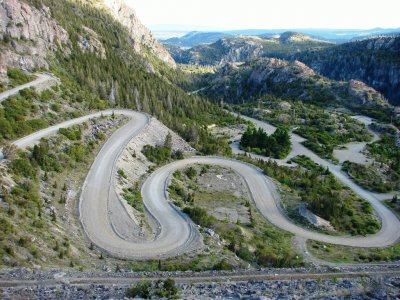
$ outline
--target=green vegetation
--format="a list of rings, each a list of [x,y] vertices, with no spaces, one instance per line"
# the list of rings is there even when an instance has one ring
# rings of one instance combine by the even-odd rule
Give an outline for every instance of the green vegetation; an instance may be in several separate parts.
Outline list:
[[[179,299],[179,290],[176,286],[174,279],[167,278],[169,279],[156,281],[157,282],[144,281],[135,285],[127,290],[125,296],[129,298],[134,298],[139,297],[145,299],[151,299],[155,298],[160,299]]]
[[[359,198],[346,187],[341,184],[337,179],[324,168],[316,168],[313,165],[310,170],[301,167],[291,168],[279,165],[272,161],[256,160],[250,158],[246,156],[238,156],[238,158],[246,162],[251,163],[261,168],[267,176],[274,178],[283,185],[296,192],[303,202],[307,203],[310,210],[319,216],[329,221],[336,230],[354,235],[362,235],[374,233],[380,228],[380,223],[373,217],[373,209],[369,203]]]
[[[33,99],[39,97],[33,89],[21,90],[18,96],[11,97],[2,103],[3,106],[0,110],[0,141],[4,140],[8,140],[27,135],[48,126],[49,122],[42,118],[32,118],[32,115],[38,114],[39,108],[33,101]]]
[[[118,176],[121,178],[127,179],[128,177],[123,169],[119,169],[117,172]]]
[[[311,160],[309,157],[303,155],[299,155],[291,159],[292,162],[296,163],[300,166],[304,167],[306,169],[316,172],[320,174],[324,174],[324,172],[327,176],[329,173],[329,169],[326,169],[324,168],[320,165]]]
[[[8,68],[7,71],[7,76],[9,77],[11,84],[12,88],[13,87],[27,83],[33,80],[34,78],[34,76],[28,74],[23,72],[18,69],[12,68]]]
[[[2,225],[0,237],[0,264],[10,266],[28,266],[33,264],[37,265],[46,261],[46,265],[68,266],[77,264],[82,257],[87,254],[78,247],[71,251],[71,242],[66,236],[66,231],[63,227],[63,221],[58,221],[58,216],[64,214],[66,201],[70,184],[64,180],[68,178],[74,178],[74,182],[83,182],[88,168],[95,151],[99,148],[100,140],[95,138],[83,143],[83,139],[88,140],[90,133],[82,131],[81,139],[72,141],[60,133],[48,140],[42,139],[39,144],[35,145],[30,153],[16,150],[0,168],[1,175],[0,182],[0,196],[5,207],[0,212],[0,221]],[[56,237],[51,230],[55,223],[59,229]],[[9,179],[14,181],[15,185],[10,185]],[[50,203],[54,209],[49,210]]]
[[[400,259],[400,244],[398,243],[388,247],[380,248],[361,248],[335,245],[314,241],[309,240],[307,243],[307,247],[310,254],[320,259],[338,263],[361,263],[382,262],[386,262],[395,261]]]
[[[251,37],[243,37],[230,38],[223,42],[219,40],[211,44],[198,45],[187,50],[179,50],[177,47],[169,46],[176,61],[183,64],[192,63],[196,62],[196,66],[197,68],[197,63],[205,68],[212,68],[208,66],[216,66],[230,54],[238,50],[241,54],[240,56],[242,61],[246,61],[254,58],[254,56],[259,57],[268,57],[287,58],[300,51],[304,51],[310,49],[318,49],[332,45],[328,43],[319,41],[308,41],[304,40],[300,42],[288,41],[277,39],[263,38],[265,39],[255,39]],[[190,68],[185,66],[185,70]]]
[[[72,126],[74,127],[66,128],[61,128],[59,129],[59,133],[65,136],[70,140],[72,141],[81,140],[81,131],[80,126]]]
[[[240,148],[249,152],[253,152],[264,155],[268,157],[279,158],[285,158],[289,154],[291,150],[291,146],[290,137],[288,130],[280,128],[277,129],[272,135],[268,135],[262,128],[257,129],[253,127],[248,127],[247,131],[243,135],[240,142]]]
[[[380,140],[371,144],[367,145],[367,148],[370,155],[375,158],[376,161],[386,165],[390,168],[392,173],[395,173],[396,179],[400,178],[400,147],[396,143],[396,138],[395,134],[383,134]]]
[[[391,128],[387,133],[382,135],[379,141],[367,145],[368,154],[374,158],[375,162],[371,165],[362,165],[346,161],[343,165],[343,169],[360,185],[367,189],[378,192],[387,192],[400,189],[400,148],[396,143],[396,134]]]
[[[66,57],[63,51],[58,51],[52,64],[52,71],[63,81],[75,81],[80,86],[75,90],[82,90],[86,92],[85,97],[80,97],[81,102],[87,99],[109,99],[113,88],[115,96],[110,101],[110,105],[140,110],[149,113],[157,118],[172,130],[178,133],[200,151],[206,154],[222,154],[229,153],[230,149],[226,141],[213,137],[204,127],[210,124],[224,125],[234,122],[234,118],[215,105],[197,96],[191,96],[174,84],[185,84],[185,76],[179,71],[174,71],[152,55],[150,51],[146,51],[146,58],[154,68],[155,72],[148,72],[148,63],[132,49],[131,39],[126,29],[110,15],[89,5],[85,5],[79,2],[67,2],[60,0],[45,0],[41,1],[30,0],[27,1],[40,8],[43,4],[49,7],[52,15],[68,32],[73,48],[73,55]],[[102,43],[106,51],[107,60],[103,60],[94,53],[80,51],[76,45],[83,26],[89,27],[102,37]]]
[[[237,263],[231,259],[233,253],[244,261],[250,263],[254,266],[284,267],[297,266],[302,264],[301,260],[296,255],[291,246],[291,235],[268,223],[255,207],[251,201],[235,196],[229,184],[229,190],[210,191],[205,188],[199,186],[198,182],[206,178],[213,178],[214,174],[220,174],[227,171],[218,167],[196,165],[186,169],[185,172],[176,172],[169,188],[169,196],[193,221],[205,230],[213,229],[224,242],[226,254],[224,259],[220,259],[211,266],[215,270],[231,270]],[[210,214],[218,207],[222,207],[235,210],[242,216],[243,222],[239,220],[233,222],[228,219],[221,219]],[[197,175],[190,177],[186,174],[192,168],[196,170]],[[206,241],[210,239],[206,234]],[[206,185],[210,182],[205,180]]]
[[[144,206],[141,194],[140,188],[138,184],[135,185],[135,186],[128,189],[124,189],[122,195],[125,200],[134,208],[138,211],[144,213]]]
[[[152,162],[158,164],[162,164],[167,162],[172,159],[171,158],[172,153],[171,149],[164,146],[157,146],[145,145],[142,150],[142,153]]]
[[[394,172],[390,169],[385,172],[379,171],[379,164],[367,165],[363,165],[355,163],[349,161],[345,161],[342,168],[360,185],[366,189],[377,192],[382,193],[400,189],[400,176]]]
[[[399,197],[398,195],[394,195],[391,200],[385,200],[384,203],[392,209],[397,215],[400,219],[400,202]]]
[[[347,143],[357,141],[362,142],[371,140],[371,136],[365,125],[352,118],[348,114],[336,111],[329,111],[323,108],[322,105],[316,105],[299,101],[285,101],[279,98],[269,95],[255,102],[251,102],[235,107],[241,113],[270,123],[276,126],[292,126],[296,128],[294,132],[308,140],[303,144],[322,157],[326,158],[333,159],[333,152],[334,148]]]

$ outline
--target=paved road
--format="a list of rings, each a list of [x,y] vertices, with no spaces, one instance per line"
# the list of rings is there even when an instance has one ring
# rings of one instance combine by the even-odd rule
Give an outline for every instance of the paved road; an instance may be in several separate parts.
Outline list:
[[[53,79],[54,78],[50,75],[41,73],[36,76],[39,77],[35,80],[30,82],[16,87],[10,90],[0,93],[0,103],[1,103],[6,99],[11,96],[18,93],[20,91],[27,88],[41,84],[49,80]]]
[[[360,197],[370,202],[378,215],[382,224],[382,228],[377,234],[369,236],[365,238],[361,237],[355,237],[347,238],[339,237],[321,236],[320,234],[314,233],[312,235],[301,233],[296,230],[298,235],[307,238],[335,244],[363,247],[379,247],[389,245],[397,241],[400,237],[400,221],[390,210],[379,201],[380,195],[366,190],[359,186],[345,173],[341,170],[341,166],[332,163],[323,159],[301,144],[305,139],[295,134],[291,134],[292,146],[292,151],[287,158],[287,160],[297,155],[303,155],[307,156],[317,163],[329,169],[335,177],[352,190]],[[254,123],[257,127],[261,127],[269,133],[273,133],[276,128],[269,124],[249,117],[243,116],[243,118]],[[278,226],[294,233],[292,226]],[[277,163],[285,163],[285,161],[282,162],[278,160]]]

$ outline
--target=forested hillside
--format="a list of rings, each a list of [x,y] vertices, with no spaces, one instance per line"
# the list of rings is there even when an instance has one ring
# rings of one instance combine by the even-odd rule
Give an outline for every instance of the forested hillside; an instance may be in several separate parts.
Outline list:
[[[202,125],[214,123],[218,120],[222,121],[226,118],[226,114],[209,103],[195,96],[189,96],[174,84],[183,80],[179,71],[174,71],[149,52],[142,56],[134,53],[128,31],[105,10],[95,9],[90,1],[30,0],[29,2],[39,8],[44,5],[49,7],[52,15],[69,34],[71,45],[71,54],[69,55],[60,50],[56,52],[52,62],[53,69],[58,75],[77,82],[84,88],[101,99],[107,99],[110,106],[125,107],[144,111],[152,114],[172,129],[178,132],[195,146],[208,152],[219,152],[218,144],[215,140],[205,141],[212,138],[202,129]],[[101,42],[105,50],[105,55],[107,59],[103,59],[95,53],[81,50],[78,43],[84,27],[90,28],[101,37]]]
[[[288,100],[301,100],[319,104],[330,105],[337,103],[347,106],[366,106],[385,105],[385,100],[380,93],[370,88],[361,82],[354,81],[346,82],[337,82],[329,79],[318,74],[304,64],[298,61],[290,62],[273,58],[271,59],[261,59],[255,60],[241,64],[228,64],[221,68],[214,74],[209,74],[204,76],[204,80],[200,83],[205,88],[201,92],[214,99],[221,100],[232,103],[243,103],[262,98],[267,95],[273,95]]]
[[[395,36],[379,37],[352,42],[324,49],[317,49],[305,51],[294,55],[293,58],[297,59],[305,63],[317,72],[332,79],[339,80],[347,80],[354,79],[362,81],[384,94],[392,104],[400,105],[400,35]]]
[[[294,53],[307,50],[325,48],[333,45],[333,44],[323,40],[316,39],[306,35],[293,32],[286,32],[281,34],[279,38],[267,36],[244,36],[223,38],[211,44],[200,45],[187,50],[179,50],[174,43],[169,48],[174,58],[178,63],[200,65],[222,65],[226,63],[242,62],[264,57],[288,58]]]

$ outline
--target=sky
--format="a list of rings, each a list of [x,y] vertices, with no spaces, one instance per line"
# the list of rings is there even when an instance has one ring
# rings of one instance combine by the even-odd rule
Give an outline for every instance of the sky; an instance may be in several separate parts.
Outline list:
[[[277,0],[273,1],[267,0],[208,0],[125,0],[127,4],[133,7],[141,20],[146,26],[154,28],[158,25],[170,25],[191,29],[211,29],[215,30],[228,29],[270,29],[305,28],[366,29],[379,27],[386,28],[400,28],[400,0],[318,0]]]

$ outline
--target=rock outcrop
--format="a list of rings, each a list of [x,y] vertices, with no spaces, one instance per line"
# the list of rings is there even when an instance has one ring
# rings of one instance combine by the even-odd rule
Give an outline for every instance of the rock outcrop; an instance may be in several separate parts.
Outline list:
[[[78,45],[82,51],[87,52],[95,53],[98,56],[103,59],[106,59],[106,51],[96,32],[89,28],[85,26],[83,26],[84,35],[79,35]]]
[[[211,44],[201,45],[185,50],[169,45],[172,54],[177,62],[199,65],[223,65],[227,63],[244,62],[254,59],[267,57],[284,58],[294,53],[311,49],[331,46],[332,44],[326,41],[316,39],[303,34],[292,32],[286,32],[279,36],[245,36],[229,37],[223,38]]]
[[[67,31],[63,28],[51,17],[49,8],[45,7],[39,10],[21,1],[15,0],[2,0],[0,3],[0,39],[4,41],[0,47],[0,65],[2,67],[1,73],[9,66],[21,69],[31,70],[38,67],[48,67],[45,57],[48,52],[63,46],[68,53],[67,45],[69,44],[69,37]]]
[[[329,102],[341,101],[346,105],[385,105],[386,101],[380,93],[369,87],[361,82],[356,81],[346,82],[336,82],[320,75],[303,63],[298,61],[289,62],[284,60],[271,58],[252,61],[242,64],[228,64],[221,68],[212,78],[209,82],[209,87],[204,91],[209,97],[230,102],[240,102],[248,100],[261,98],[267,95],[272,95],[286,99],[309,101],[324,103]]]
[[[115,19],[119,21],[128,30],[133,43],[133,46],[136,52],[142,55],[146,46],[153,54],[164,62],[171,67],[175,68],[176,66],[175,61],[161,43],[159,43],[148,28],[144,26],[138,18],[133,8],[129,7],[123,0],[103,0],[104,4],[111,12]]]
[[[356,80],[364,82],[384,95],[393,104],[400,105],[400,62],[399,58],[400,52],[400,36],[394,36],[380,37],[361,40],[348,43],[320,50],[306,52],[295,55],[294,58],[302,61],[319,73],[332,79],[339,80]]]

